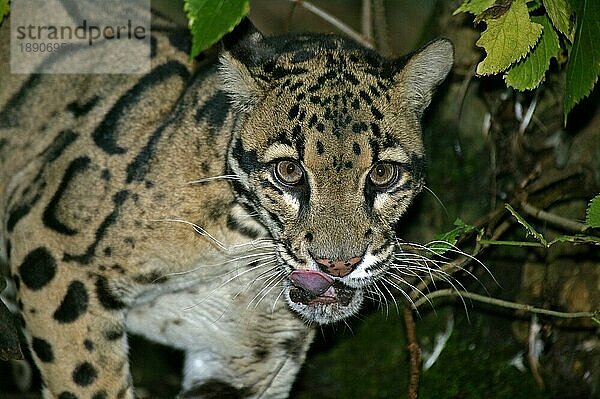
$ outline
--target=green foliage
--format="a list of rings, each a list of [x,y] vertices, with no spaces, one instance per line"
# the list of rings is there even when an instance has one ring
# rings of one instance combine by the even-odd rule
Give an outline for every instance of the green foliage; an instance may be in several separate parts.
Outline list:
[[[456,15],[462,12],[469,12],[475,15],[478,15],[485,10],[491,7],[495,2],[495,0],[465,0],[460,6],[459,8],[454,11],[453,15]]]
[[[542,35],[539,42],[527,57],[519,63],[510,68],[504,77],[507,85],[521,91],[534,89],[541,83],[549,67],[551,58],[556,58],[560,50],[560,45],[557,33],[553,28],[549,19],[545,16],[535,16],[531,19],[543,27]]]
[[[9,0],[0,0],[0,22],[2,22],[4,18],[4,17],[8,15],[10,10]]]
[[[454,228],[446,233],[440,234],[429,246],[428,244],[428,249],[436,254],[441,255],[451,249],[457,244],[458,238],[471,232],[477,229],[476,227],[465,223],[458,217],[453,224]]]
[[[586,224],[592,228],[600,228],[600,194],[591,200],[588,206],[586,214]]]
[[[487,15],[491,15],[486,20],[487,27],[476,44],[486,50],[486,57],[477,67],[477,74],[482,75],[495,74],[505,70],[512,64],[523,58],[536,44],[542,33],[542,26],[530,21],[528,10],[525,0],[515,0],[506,11],[497,7],[490,8]]]
[[[508,203],[504,206],[526,230],[526,236],[531,236],[537,241],[501,241],[479,240],[479,244],[490,245],[517,246],[523,247],[530,246],[548,248],[558,243],[586,244],[589,245],[600,245],[600,237],[589,235],[580,234],[574,235],[560,235],[551,240],[549,240],[540,233],[518,213]],[[592,213],[596,214],[596,210],[600,214],[600,200],[597,200],[600,196],[599,194],[590,204],[588,211],[588,218],[590,214],[590,208],[593,208]],[[594,204],[596,200],[599,204]]]
[[[192,47],[190,57],[193,58],[201,52],[215,43],[223,36],[234,28],[249,11],[249,0],[184,0],[184,10],[189,21],[189,25],[192,35]]]
[[[600,74],[600,0],[536,0],[527,2],[526,0],[465,0],[454,13],[467,12],[475,14],[475,22],[485,22],[486,27],[476,45],[485,48],[486,56],[477,67],[477,74],[482,75],[491,75],[503,73],[507,85],[519,90],[532,90],[539,86],[550,66],[550,58],[557,58],[562,63],[566,63],[566,77],[564,110],[565,118],[577,103],[590,94]],[[557,57],[561,51],[568,52],[568,58]]]
[[[600,71],[600,1],[596,0],[579,0],[579,7],[576,13],[577,18],[574,42],[569,57],[566,73],[566,88],[564,110],[566,116],[575,105],[585,97],[589,95],[598,79]]]
[[[543,3],[547,13],[555,28],[572,42],[573,40],[573,26],[570,19],[572,12],[569,1],[567,0],[544,0]]]

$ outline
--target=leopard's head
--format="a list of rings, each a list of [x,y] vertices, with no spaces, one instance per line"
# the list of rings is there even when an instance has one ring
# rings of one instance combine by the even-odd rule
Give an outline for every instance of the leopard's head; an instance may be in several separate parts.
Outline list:
[[[228,168],[240,178],[231,183],[239,202],[256,217],[274,239],[280,268],[285,275],[284,295],[290,307],[309,322],[330,323],[357,313],[365,293],[388,271],[397,247],[395,228],[400,218],[423,185],[424,154],[421,136],[421,116],[430,102],[434,90],[445,78],[453,64],[453,48],[450,42],[442,39],[430,43],[411,55],[398,59],[386,59],[350,40],[336,35],[301,34],[266,38],[254,31],[238,41],[222,55],[220,72],[223,88],[229,95],[238,115],[229,149]]]

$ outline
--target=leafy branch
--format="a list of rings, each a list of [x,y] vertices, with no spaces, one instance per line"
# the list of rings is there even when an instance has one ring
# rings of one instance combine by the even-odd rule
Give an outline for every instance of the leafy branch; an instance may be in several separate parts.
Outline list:
[[[477,74],[482,75],[493,75],[502,74],[507,85],[521,91],[532,90],[538,87],[543,80],[553,58],[566,69],[564,112],[565,119],[574,106],[590,94],[600,75],[600,17],[600,2],[593,0],[465,0],[453,14],[468,12],[475,15],[475,23],[485,22],[486,27],[476,45],[485,49],[486,55],[477,67]]]

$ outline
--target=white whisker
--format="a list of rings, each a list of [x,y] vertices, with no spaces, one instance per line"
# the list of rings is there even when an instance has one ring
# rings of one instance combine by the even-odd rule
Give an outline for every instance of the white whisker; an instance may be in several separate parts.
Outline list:
[[[217,176],[213,176],[200,179],[186,182],[185,184],[190,185],[195,184],[199,184],[216,180],[240,180],[240,177],[237,175],[221,175]]]

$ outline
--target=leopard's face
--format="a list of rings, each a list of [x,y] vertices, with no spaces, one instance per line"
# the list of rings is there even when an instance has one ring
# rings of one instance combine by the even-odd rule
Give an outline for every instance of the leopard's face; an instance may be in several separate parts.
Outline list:
[[[273,237],[281,271],[285,274],[283,294],[290,307],[310,322],[329,323],[356,314],[366,293],[388,270],[396,249],[395,226],[423,184],[424,157],[419,121],[422,110],[410,102],[409,85],[402,69],[360,48],[348,47],[349,43],[333,37],[319,49],[299,43],[300,49],[287,53],[278,52],[278,57],[247,69],[263,91],[260,99],[240,121],[230,147],[228,160],[231,171],[240,177],[232,186],[240,202],[259,219]]]

